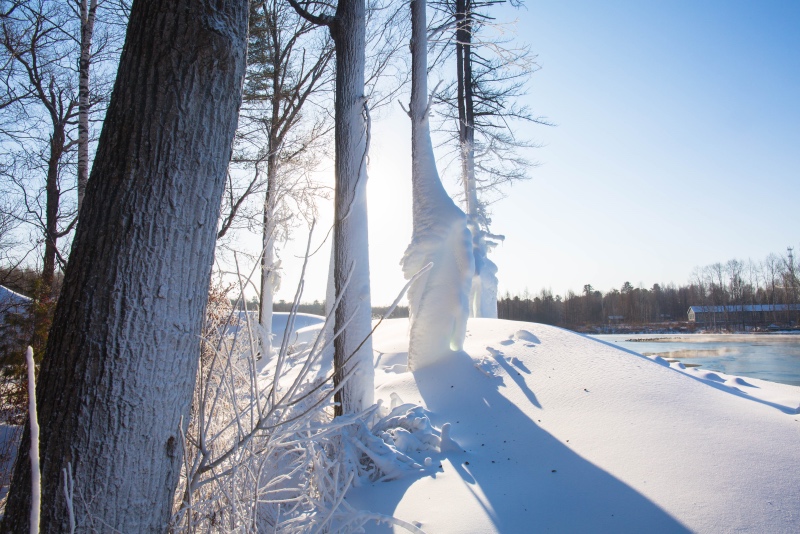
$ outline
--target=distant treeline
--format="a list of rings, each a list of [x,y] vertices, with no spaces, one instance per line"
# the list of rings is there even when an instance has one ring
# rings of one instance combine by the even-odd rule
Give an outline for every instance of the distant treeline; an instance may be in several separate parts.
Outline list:
[[[568,327],[619,323],[632,324],[644,324],[687,320],[689,306],[714,306],[768,304],[796,304],[800,302],[800,283],[798,279],[800,267],[791,248],[785,255],[771,254],[761,262],[736,260],[695,268],[687,285],[678,286],[654,284],[651,288],[635,287],[629,282],[604,293],[587,284],[579,294],[569,290],[564,296],[552,294],[552,290],[543,289],[537,294],[505,295],[498,302],[498,314],[500,318],[537,322]],[[796,324],[799,320],[797,311],[775,315],[776,322],[784,324]]]
[[[620,289],[614,289],[604,294],[588,284],[584,286],[584,292],[579,295],[569,290],[565,297],[554,295],[551,290],[543,289],[536,295],[525,294],[512,296],[508,293],[498,301],[498,318],[527,321],[570,327],[599,324],[629,323],[640,324],[667,321],[685,321],[688,308],[699,293],[694,286],[677,287],[673,285],[663,287],[658,284],[649,289],[641,287],[633,287],[629,282],[625,282]]]

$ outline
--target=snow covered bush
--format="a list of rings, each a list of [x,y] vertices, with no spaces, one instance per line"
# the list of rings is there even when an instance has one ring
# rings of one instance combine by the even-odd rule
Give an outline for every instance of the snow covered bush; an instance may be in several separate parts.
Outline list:
[[[424,472],[426,468],[405,454],[415,450],[437,449],[440,436],[422,409],[395,399],[390,408],[377,404],[362,413],[333,417],[332,361],[323,357],[333,339],[317,336],[313,343],[298,346],[290,353],[286,335],[275,357],[259,360],[258,327],[248,314],[238,313],[224,294],[212,293],[191,422],[183,436],[184,464],[170,528],[172,532],[279,532],[358,531],[367,521],[382,521],[420,532],[416,527],[393,518],[352,508],[343,499],[349,487],[369,481],[388,480],[412,473]],[[330,315],[318,330],[323,331],[332,320]],[[288,320],[287,333],[292,330],[293,314]]]

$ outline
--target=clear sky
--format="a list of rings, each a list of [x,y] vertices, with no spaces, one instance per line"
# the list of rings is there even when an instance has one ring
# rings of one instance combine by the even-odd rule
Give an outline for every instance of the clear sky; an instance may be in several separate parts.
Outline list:
[[[519,292],[549,287],[557,294],[589,284],[604,291],[624,284],[685,283],[693,267],[733,258],[761,260],[770,252],[783,253],[787,246],[800,247],[800,0],[764,1],[528,0],[525,10],[503,10],[501,17],[518,18],[518,38],[530,44],[542,69],[531,77],[527,104],[557,126],[527,126],[516,132],[543,145],[527,155],[540,163],[529,180],[507,189],[508,197],[494,205],[492,231],[508,237],[492,256],[499,269],[500,291]],[[389,304],[404,283],[399,263],[411,233],[409,123],[396,106],[394,111],[384,111],[374,125],[369,173],[370,253],[374,305]],[[323,299],[329,253],[324,247],[311,261],[304,300]],[[290,246],[283,254],[286,280],[278,298],[292,299],[297,278],[299,248]],[[317,244],[329,225],[330,209],[323,208]]]

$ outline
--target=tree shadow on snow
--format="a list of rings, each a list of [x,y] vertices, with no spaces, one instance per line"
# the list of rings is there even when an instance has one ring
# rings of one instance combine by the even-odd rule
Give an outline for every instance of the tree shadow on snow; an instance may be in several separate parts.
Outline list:
[[[506,358],[503,352],[493,349],[489,351],[495,360],[506,372],[509,377],[515,382],[525,395],[528,400],[536,407],[541,409],[542,407],[533,391],[529,387],[519,371],[521,370],[527,374],[531,374],[531,372],[516,356],[512,361],[517,369],[512,367]]]
[[[410,512],[404,508],[397,516],[406,521],[422,520],[421,529],[426,530],[426,519],[443,514],[458,518],[459,510],[450,507],[479,504],[492,523],[474,526],[471,530],[515,533],[520,532],[690,532],[687,528],[643,495],[609,473],[581,457],[540,427],[536,422],[487,383],[468,354],[461,352],[452,355],[441,362],[414,373],[418,388],[435,424],[452,423],[451,435],[464,451],[431,455],[435,465],[442,464],[445,473],[454,468],[462,483],[459,489],[464,499],[459,500],[443,495],[441,501],[431,500],[427,509]],[[384,484],[373,484],[363,496],[375,512],[392,515],[409,487],[420,479],[407,479]],[[535,396],[503,358],[498,358],[499,363],[536,406]],[[390,532],[388,527],[370,526],[367,532]],[[356,493],[355,504],[362,500]]]

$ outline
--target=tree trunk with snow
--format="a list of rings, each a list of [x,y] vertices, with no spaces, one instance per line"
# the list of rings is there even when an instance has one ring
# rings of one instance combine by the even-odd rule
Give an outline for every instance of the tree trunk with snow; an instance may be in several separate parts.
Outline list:
[[[61,472],[71,465],[76,498],[74,504],[78,532],[112,529],[123,532],[165,532],[182,459],[180,424],[187,424],[199,353],[199,343],[213,256],[217,218],[234,131],[245,64],[248,7],[244,0],[216,1],[182,0],[170,2],[136,0],[133,6],[117,79],[87,190],[81,224],[76,235],[37,387],[41,434],[42,496],[42,530],[49,533],[70,531]],[[2,527],[3,532],[26,531],[30,503],[28,455],[22,445]],[[31,439],[27,429],[23,441]]]
[[[478,198],[477,183],[475,171],[475,137],[474,82],[472,71],[472,43],[474,23],[473,12],[473,4],[471,0],[455,0],[456,6],[457,98],[458,102],[459,136],[462,169],[461,178],[464,189],[468,226],[471,232],[475,268],[470,293],[470,316],[497,318],[497,267],[488,257],[488,252],[496,244],[487,240],[486,221],[483,207]]]
[[[367,183],[367,158],[369,127],[368,109],[364,91],[365,49],[365,0],[339,0],[335,17],[330,28],[336,51],[335,138],[335,168],[334,277],[336,294],[342,298],[335,312],[335,322],[337,331],[348,325],[335,340],[334,362],[335,366],[335,384],[339,384],[349,372],[354,371],[345,386],[336,395],[336,414],[359,412],[374,403],[374,375],[372,342],[370,337],[371,325],[371,308],[366,187]]]
[[[261,261],[260,298],[259,319],[261,338],[261,352],[263,358],[270,358],[273,352],[272,335],[272,323],[274,295],[279,288],[280,276],[275,259],[275,223],[274,219],[275,211],[274,199],[277,177],[277,170],[276,157],[272,154],[268,157],[267,186],[263,211],[262,242],[263,251]]]
[[[476,267],[472,279],[470,294],[470,317],[497,318],[497,296],[498,280],[496,274],[498,270],[496,264],[487,257],[488,252],[494,243],[487,243],[486,234],[483,230],[477,229],[477,239],[473,239],[473,254]]]
[[[429,119],[430,107],[427,86],[427,47],[426,0],[411,0],[412,37],[411,42],[412,68],[412,90],[409,111],[412,127],[412,182],[413,226],[412,241],[405,252],[402,262],[404,275],[408,279],[428,263],[433,263],[433,267],[419,278],[408,291],[410,319],[409,366],[411,370],[421,368],[452,350],[462,350],[469,311],[468,303],[473,267],[471,236],[466,224],[466,217],[447,194],[439,178],[430,135]]]
[[[335,311],[335,330],[340,333],[334,342],[334,385],[338,387],[347,380],[335,395],[335,414],[357,413],[374,403],[374,373],[371,335],[371,310],[366,193],[367,174],[366,170],[369,132],[369,112],[364,92],[365,50],[366,29],[365,0],[338,0],[335,16],[310,14],[295,0],[288,1],[301,16],[314,23],[327,26],[334,42],[335,54],[335,200],[333,253],[335,293],[341,299]]]
[[[273,17],[270,21],[266,4],[263,7],[268,29],[265,36],[271,49],[271,88],[267,142],[267,186],[263,211],[262,242],[263,248],[261,268],[261,286],[259,318],[261,329],[261,343],[262,357],[269,359],[272,355],[272,329],[273,297],[278,287],[279,275],[275,263],[275,213],[278,182],[278,153],[281,149],[282,137],[278,132],[283,121],[282,102],[285,97],[281,80],[286,74],[282,58],[284,54],[280,42],[279,24],[276,5],[272,4],[273,11],[269,12]]]

